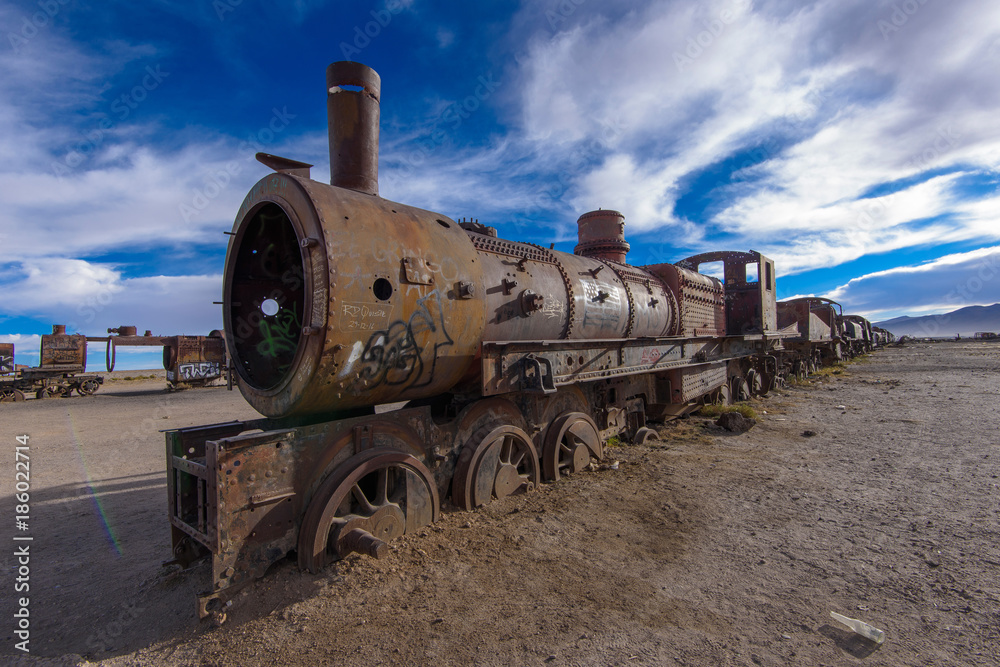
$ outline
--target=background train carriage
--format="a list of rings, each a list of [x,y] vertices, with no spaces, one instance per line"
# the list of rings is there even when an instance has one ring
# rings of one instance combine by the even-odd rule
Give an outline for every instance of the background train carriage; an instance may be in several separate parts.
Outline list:
[[[6,376],[0,377],[0,402],[16,402],[25,400],[26,396],[33,394],[38,399],[54,396],[69,396],[74,392],[80,395],[91,395],[99,389],[105,379],[100,375],[86,373],[86,337],[79,334],[66,334],[65,325],[53,325],[52,333],[41,336],[39,356],[39,366],[17,370],[14,365],[14,344],[0,345],[0,359],[9,353],[9,363],[6,370],[0,370]]]

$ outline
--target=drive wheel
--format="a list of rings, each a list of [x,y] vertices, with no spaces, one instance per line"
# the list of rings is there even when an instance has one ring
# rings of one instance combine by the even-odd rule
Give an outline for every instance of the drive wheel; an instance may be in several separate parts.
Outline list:
[[[50,385],[37,390],[35,395],[37,399],[43,399],[63,395],[63,388],[55,385]]]
[[[81,396],[87,396],[92,395],[100,388],[100,383],[94,379],[89,379],[83,381],[76,389]]]
[[[462,449],[456,464],[452,493],[453,502],[461,509],[469,510],[489,502],[494,498],[500,499],[511,495],[533,491],[539,483],[539,466],[537,452],[530,437],[519,427],[504,425],[493,428],[487,427],[477,432]]]
[[[564,476],[579,472],[589,465],[592,457],[600,460],[603,454],[602,443],[597,426],[588,415],[578,412],[570,412],[558,417],[549,428],[546,436],[543,457],[543,472],[546,480],[555,481]]]
[[[0,403],[11,402],[21,402],[25,400],[25,395],[20,390],[12,388],[0,389]]]
[[[439,498],[432,474],[417,458],[400,451],[383,448],[366,451],[356,455],[336,468],[322,483],[314,496],[304,517],[298,543],[299,566],[316,573],[330,561],[342,558],[351,552],[363,553],[380,559],[388,552],[388,541],[436,521],[439,515]]]

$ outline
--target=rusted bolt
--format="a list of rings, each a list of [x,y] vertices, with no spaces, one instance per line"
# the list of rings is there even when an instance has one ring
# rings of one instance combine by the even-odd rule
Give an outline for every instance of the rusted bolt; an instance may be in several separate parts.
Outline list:
[[[321,332],[321,327],[307,326],[302,327],[302,335],[307,336],[315,335]]]
[[[607,291],[600,290],[593,300],[602,302],[606,300],[610,295]]]
[[[304,248],[308,248],[313,247],[319,244],[318,239],[311,237],[307,237],[300,240],[300,247]]]
[[[475,297],[475,287],[474,283],[467,281],[460,281],[458,284],[458,293],[460,298],[465,299],[469,299]]]
[[[594,268],[589,271],[589,272],[593,278],[596,278],[599,273],[603,270],[604,266],[602,265]]]
[[[509,295],[514,287],[518,285],[517,281],[509,278],[504,278],[502,281],[502,287],[505,294]]]
[[[521,306],[525,313],[529,313],[540,311],[544,301],[544,297],[530,290],[526,290],[520,294],[520,298]]]
[[[528,256],[526,255],[519,260],[517,264],[518,270],[522,271],[526,270],[526,265],[528,261]]]

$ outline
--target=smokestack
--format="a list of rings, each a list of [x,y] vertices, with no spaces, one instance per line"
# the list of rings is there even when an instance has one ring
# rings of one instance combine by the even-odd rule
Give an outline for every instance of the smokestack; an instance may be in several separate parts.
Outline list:
[[[340,61],[329,65],[326,72],[328,96],[328,118],[331,173],[331,184],[336,186],[378,196],[378,162],[380,107],[380,77],[374,70],[360,63],[349,61]],[[343,86],[357,87],[361,90],[348,89]]]
[[[52,325],[52,335],[64,335],[66,332],[66,325]]]
[[[595,259],[608,260],[624,264],[626,260],[626,255],[630,248],[624,237],[624,216],[619,212],[611,210],[598,210],[583,214],[578,220],[578,244],[574,250],[575,254]]]

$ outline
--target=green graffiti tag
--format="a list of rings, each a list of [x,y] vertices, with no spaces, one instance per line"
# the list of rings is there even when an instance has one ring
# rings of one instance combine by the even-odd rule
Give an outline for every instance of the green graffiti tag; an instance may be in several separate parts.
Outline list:
[[[263,358],[274,358],[283,353],[295,351],[297,343],[298,334],[301,329],[301,325],[297,311],[297,304],[293,304],[291,309],[285,308],[280,310],[273,318],[263,318],[258,326],[261,340],[256,346],[256,350]]]

